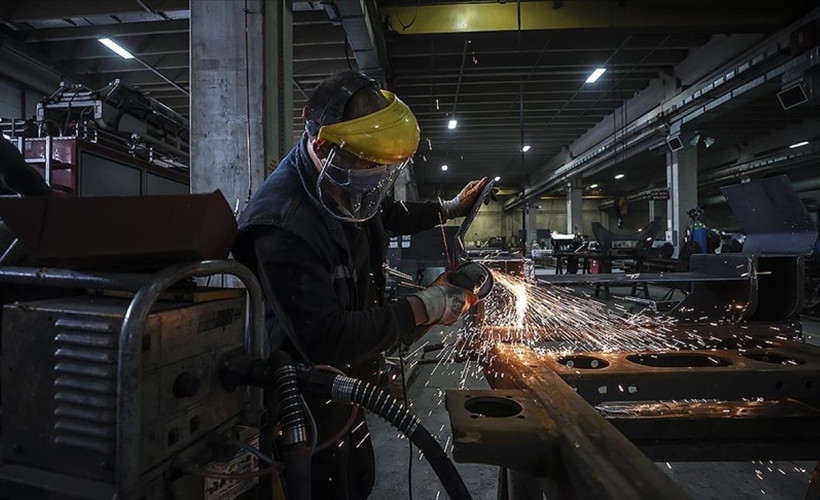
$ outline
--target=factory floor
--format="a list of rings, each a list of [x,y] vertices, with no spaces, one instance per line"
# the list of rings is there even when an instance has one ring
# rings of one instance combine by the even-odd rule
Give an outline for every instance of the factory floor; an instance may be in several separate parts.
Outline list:
[[[670,476],[694,499],[759,499],[800,500],[804,498],[815,462],[765,461],[761,462],[657,463],[659,467]],[[458,364],[419,364],[408,392],[412,411],[421,418],[423,425],[434,434],[451,456],[452,442],[448,415],[444,406],[444,391],[448,389],[489,389],[488,384],[472,365]],[[408,440],[398,438],[398,432],[380,419],[369,413],[368,420],[376,456],[377,470],[375,489],[371,497],[376,500],[410,498],[408,490]],[[489,466],[466,464],[455,464],[475,500],[496,500],[498,468]],[[416,449],[412,463],[412,498],[420,500],[447,499],[438,480],[425,460],[420,460]],[[452,327],[439,327],[432,329],[418,344],[445,341],[452,338],[459,325]],[[807,342],[820,345],[820,320],[803,319],[803,328]],[[653,298],[661,298],[667,289],[650,286],[650,293]],[[438,353],[427,353],[425,359],[434,359]]]

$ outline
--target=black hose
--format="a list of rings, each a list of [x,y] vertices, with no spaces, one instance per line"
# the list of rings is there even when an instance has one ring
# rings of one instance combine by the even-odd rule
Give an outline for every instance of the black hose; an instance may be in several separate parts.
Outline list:
[[[420,424],[420,420],[404,408],[401,403],[386,392],[371,384],[352,378],[338,375],[333,378],[331,389],[331,398],[334,402],[343,403],[355,403],[377,414],[404,434],[414,445],[418,447],[428,461],[441,482],[448,496],[454,500],[471,499],[470,494],[452,462],[438,443],[424,426]]]
[[[312,495],[310,479],[311,475],[310,458],[311,450],[308,441],[306,424],[305,409],[302,404],[300,391],[297,383],[296,370],[289,356],[281,351],[274,351],[271,355],[271,363],[274,369],[274,377],[276,384],[279,407],[278,417],[282,431],[282,457],[285,462],[284,474],[286,483],[286,495],[289,500],[310,500]]]
[[[302,442],[306,442],[306,421],[300,399],[300,394],[296,379],[296,371],[292,364],[278,367],[274,372],[278,391],[279,409],[278,415],[281,426],[282,439],[285,446],[290,446]]]

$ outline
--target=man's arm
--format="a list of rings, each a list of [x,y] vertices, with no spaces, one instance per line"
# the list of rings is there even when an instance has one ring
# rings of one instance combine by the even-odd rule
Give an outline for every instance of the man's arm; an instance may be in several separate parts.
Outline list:
[[[381,207],[381,217],[384,228],[391,235],[402,235],[415,233],[432,228],[440,224],[445,220],[441,211],[441,204],[437,202],[398,202],[389,198],[384,200]]]
[[[417,321],[409,299],[401,299],[395,303],[363,311],[352,311],[345,308],[343,303],[354,299],[339,296],[334,286],[333,270],[327,268],[332,264],[321,261],[316,254],[304,241],[288,232],[275,228],[262,228],[254,230],[254,248],[258,264],[257,271],[266,297],[275,296],[292,323],[299,346],[313,362],[340,365],[359,362],[372,357],[391,346],[400,338],[412,338]]]
[[[455,198],[441,202],[397,202],[391,199],[386,199],[382,204],[381,218],[386,231],[391,235],[399,235],[410,234],[429,229],[448,220],[463,217],[472,209],[487,182],[487,178],[469,182]],[[493,194],[490,198],[495,199]],[[490,201],[489,197],[486,202]]]

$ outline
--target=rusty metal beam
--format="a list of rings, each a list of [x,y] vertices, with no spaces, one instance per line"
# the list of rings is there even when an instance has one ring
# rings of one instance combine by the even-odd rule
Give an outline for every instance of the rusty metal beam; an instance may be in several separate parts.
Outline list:
[[[794,10],[781,2],[758,3],[751,9],[746,1],[711,2],[708,6],[708,14],[686,1],[659,2],[644,0],[625,2],[622,6],[611,0],[589,0],[582,2],[562,2],[560,8],[555,8],[556,2],[550,1],[520,2],[521,30],[583,29],[598,28],[631,28],[635,29],[658,28],[680,29],[684,27],[707,29],[722,28],[731,32],[733,27],[745,30],[771,27],[790,21]],[[382,15],[392,31],[401,35],[412,35],[454,33],[468,33],[494,31],[514,31],[518,29],[518,4],[514,2],[501,3],[468,3],[408,6],[382,6]]]
[[[762,339],[754,341],[744,349],[675,351],[643,353],[639,352],[589,353],[553,357],[548,355],[537,357],[537,364],[540,370],[553,372],[571,386],[572,390],[593,406],[608,401],[645,401],[706,399],[729,401],[762,398],[770,400],[792,398],[800,400],[818,398],[816,386],[820,383],[820,348],[791,341],[782,341],[775,339]]]
[[[625,498],[689,498],[680,488],[596,411],[554,372],[543,368],[542,357],[524,347],[499,345],[491,351],[492,366],[487,372],[492,386],[499,389],[524,389],[555,425],[557,436],[555,440],[562,471],[566,476],[552,478],[563,480],[568,477],[568,485],[578,498],[620,499]],[[533,442],[532,451],[536,455],[538,446]]]

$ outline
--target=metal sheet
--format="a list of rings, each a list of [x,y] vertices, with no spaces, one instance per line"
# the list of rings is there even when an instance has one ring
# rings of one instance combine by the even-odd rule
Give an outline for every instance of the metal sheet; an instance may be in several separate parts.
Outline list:
[[[484,201],[492,194],[495,180],[489,179],[476,200],[473,206],[459,227],[454,238],[454,257],[460,261],[467,260],[468,258],[465,243],[465,237],[475,218],[478,212],[484,205]]]
[[[783,175],[756,181],[721,187],[721,191],[727,200],[740,225],[746,233],[747,237],[742,251],[747,254],[770,254],[803,255],[811,254],[817,238],[817,229],[787,176]]]
[[[219,191],[205,195],[75,198],[47,198],[43,197],[0,199],[0,216],[19,239],[30,256],[47,265],[92,269],[131,269],[135,270],[156,269],[182,261],[226,258],[229,252],[237,228],[232,211]]]

